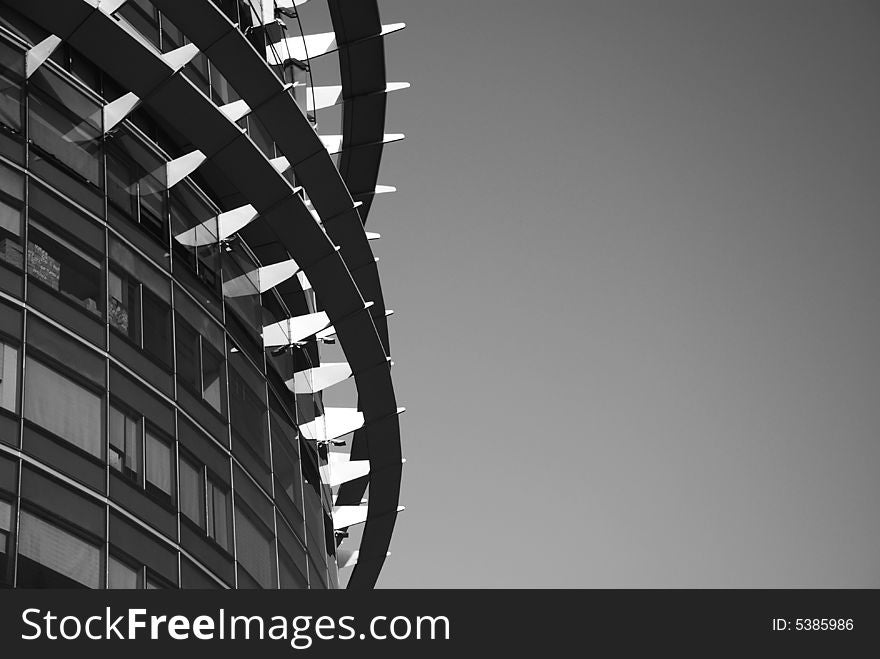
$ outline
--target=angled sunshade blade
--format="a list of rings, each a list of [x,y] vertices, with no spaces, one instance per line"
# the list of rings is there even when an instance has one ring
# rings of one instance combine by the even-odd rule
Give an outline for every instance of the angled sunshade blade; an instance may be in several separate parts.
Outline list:
[[[330,154],[334,154],[340,152],[342,147],[343,137],[342,135],[324,135],[320,137],[321,141]]]
[[[357,564],[360,552],[359,550],[352,550],[341,548],[337,549],[337,564],[339,569],[350,568]]]
[[[404,29],[407,23],[401,22],[400,23],[388,24],[382,26],[382,30],[379,36],[386,36]]]
[[[358,563],[360,556],[360,550],[351,550],[340,546],[337,550],[337,564],[339,569],[353,568]],[[391,552],[386,552],[385,556],[387,558],[391,556]]]
[[[307,439],[320,442],[332,441],[338,439],[363,427],[364,423],[364,415],[355,408],[347,408],[325,407],[324,414],[312,421],[300,425],[300,430],[303,436]]]
[[[366,522],[368,518],[368,505],[364,504],[363,505],[349,506],[351,505],[334,506],[332,513],[334,530],[338,530]],[[405,506],[398,506],[396,512],[399,513],[405,510]]]
[[[350,366],[346,361],[336,363],[326,363],[311,369],[295,373],[293,378],[287,381],[287,385],[295,394],[308,394],[323,391],[351,377],[352,371]]]
[[[128,0],[101,0],[98,4],[98,9],[104,13],[110,15],[117,11],[121,6],[125,4]]]
[[[338,153],[342,151],[343,139],[343,135],[323,135],[321,140],[325,147],[331,155]],[[383,135],[382,144],[386,144],[399,141],[405,139],[405,134],[399,133],[389,133]],[[370,144],[379,144],[377,142]]]
[[[304,272],[300,271],[296,275],[299,282],[304,292],[307,291],[312,290],[311,284]]]
[[[237,122],[245,116],[250,113],[250,106],[243,100],[237,100],[219,107],[219,110],[233,122]]]
[[[307,111],[312,112],[334,106],[339,103],[341,98],[343,89],[341,85],[334,85],[330,86],[313,86],[310,91],[306,93],[307,107]]]
[[[338,48],[335,32],[322,33],[298,36],[285,38],[266,47],[266,57],[270,64],[277,65],[285,63],[281,59],[291,58],[302,61],[317,57],[334,51]],[[406,28],[406,23],[395,23],[393,24],[383,25],[380,34],[375,36],[383,37]]]
[[[354,96],[347,98],[342,96],[343,88],[337,85],[331,86],[316,86],[312,88],[313,92],[307,95],[307,110],[310,112],[334,106],[360,97],[383,93],[387,94],[396,91],[407,89],[411,87],[410,82],[391,82],[386,85],[385,89],[379,92],[371,92],[358,96]]]
[[[338,530],[349,527],[365,523],[368,516],[368,505],[358,505],[354,506],[346,505],[344,506],[334,506],[332,513],[334,530]]]
[[[225,240],[246,226],[258,217],[258,213],[252,205],[248,204],[210,218],[204,222],[175,236],[175,238],[180,244],[191,247],[199,247],[214,244],[221,240]]]
[[[162,55],[161,58],[174,72],[178,71],[184,67],[199,54],[199,49],[195,44],[189,43]]]
[[[198,149],[166,163],[166,186],[169,189],[191,174],[206,160],[206,156]]]
[[[37,69],[48,59],[61,43],[61,38],[55,35],[50,35],[29,49],[25,55],[25,77],[29,79]]]
[[[252,222],[258,217],[258,213],[252,205],[249,204],[224,212],[217,216],[217,223],[218,239],[222,241],[227,239],[239,231]]]
[[[139,97],[132,92],[128,92],[103,107],[103,129],[105,133],[109,132],[128,116],[140,103]]]
[[[356,195],[362,196],[371,195],[376,195],[393,193],[397,192],[397,188],[395,186],[383,185],[376,185],[374,189],[363,192],[353,193]]]
[[[270,64],[275,65],[283,64],[288,58],[304,61],[322,55],[335,49],[336,45],[336,37],[335,32],[305,35],[285,38],[266,47],[266,57]]]
[[[276,347],[295,343],[315,334],[329,325],[329,319],[325,311],[294,317],[264,327],[263,333],[264,347]]]
[[[370,471],[370,464],[368,460],[356,460],[345,462],[325,465],[320,468],[320,473],[323,483],[331,487],[335,487],[368,475]]]
[[[290,169],[290,163],[288,159],[283,156],[270,159],[270,164],[274,167],[276,171],[283,174]]]
[[[300,269],[295,260],[290,259],[285,261],[260,267],[259,270],[259,288],[261,293],[264,293],[294,276]]]
[[[331,337],[335,336],[336,332],[335,328],[331,325],[324,330],[316,334],[316,338],[320,340],[326,340],[331,338]]]
[[[262,294],[295,275],[300,268],[292,258],[285,261],[261,267],[224,282],[223,287],[223,293],[225,297],[237,297],[253,295],[258,293]]]

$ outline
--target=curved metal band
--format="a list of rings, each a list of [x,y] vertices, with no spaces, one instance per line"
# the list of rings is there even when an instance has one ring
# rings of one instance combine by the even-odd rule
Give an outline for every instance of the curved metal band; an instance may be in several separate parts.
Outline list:
[[[250,106],[293,167],[299,183],[304,186],[319,216],[335,219],[325,225],[327,233],[337,245],[364,298],[374,302],[370,310],[372,328],[363,327],[340,341],[353,371],[360,371],[355,361],[364,366],[364,359],[351,360],[355,355],[376,354],[374,343],[377,331],[385,357],[389,352],[385,308],[376,264],[357,209],[336,167],[305,115],[289,94],[279,94],[282,83],[243,35],[232,27],[226,16],[206,0],[153,0],[155,4],[200,48]],[[395,520],[400,488],[401,452],[398,416],[387,412],[397,408],[389,369],[378,369],[357,379],[358,405],[368,421],[367,426],[355,434],[351,450],[352,459],[370,459],[372,475],[342,486],[338,498],[339,505],[359,504],[368,483],[370,488],[368,519],[363,529],[359,559],[349,581],[349,588],[373,588],[386,556]],[[316,288],[322,304],[331,302]],[[369,419],[381,418],[380,422],[370,424]]]
[[[376,429],[383,428],[381,440],[367,444],[374,469],[368,515],[379,523],[366,522],[361,548],[365,560],[353,572],[349,587],[370,587],[374,585],[388,547],[399,494],[400,472],[400,447],[395,402],[389,369],[369,368],[387,359],[372,318],[343,258],[285,179],[273,167],[258,148],[182,75],[169,76],[168,66],[151,50],[127,33],[113,19],[84,1],[52,0],[36,3],[24,0],[7,2],[22,14],[66,40],[136,94],[145,96],[145,104],[158,116],[174,125],[218,167],[235,174],[235,181],[240,191],[262,215],[242,233],[261,261],[266,252],[277,253],[280,243],[295,260],[317,262],[306,274],[336,330],[346,356],[354,372],[360,405],[368,425],[375,420]],[[242,42],[247,45],[246,62],[236,76],[226,76],[252,107],[260,107],[271,123],[260,117],[271,131],[282,115],[286,123],[298,125],[297,115],[308,128],[309,140],[298,130],[298,148],[287,155],[309,175],[301,177],[316,190],[308,190],[317,209],[328,205],[328,195],[339,191],[312,179],[323,175],[322,158],[329,164],[345,195],[350,200],[330,158],[293,99],[236,28],[209,2],[178,4],[198,7],[198,20],[216,30],[211,33],[187,34],[209,56],[230,50],[240,52]],[[262,68],[268,76],[250,77],[254,70]],[[369,558],[381,554],[381,561]]]
[[[385,123],[387,97],[384,91],[386,87],[386,71],[383,38],[369,38],[380,34],[382,29],[377,2],[373,0],[327,0],[338,45],[353,44],[348,47],[341,47],[338,54],[343,98],[348,99],[343,105],[343,148],[339,160],[339,170],[355,200],[364,202],[360,210],[362,220],[365,224],[375,195],[369,193],[377,184],[383,149],[382,139]],[[360,144],[370,144],[370,147],[348,148]]]

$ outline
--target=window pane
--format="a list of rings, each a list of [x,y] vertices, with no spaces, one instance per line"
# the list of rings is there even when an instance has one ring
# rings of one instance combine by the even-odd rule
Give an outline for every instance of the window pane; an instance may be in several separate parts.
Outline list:
[[[103,454],[101,411],[101,398],[83,387],[32,358],[28,357],[26,361],[24,417],[95,456],[101,458]]]
[[[11,505],[8,502],[0,500],[0,531],[8,531],[11,529],[12,511]]]
[[[124,439],[125,431],[124,415],[119,411],[111,406],[109,414],[109,426],[108,430],[110,446],[108,459],[111,467],[119,471],[123,471],[125,459],[125,443]]]
[[[281,588],[286,589],[304,589],[308,588],[307,580],[295,565],[291,559],[286,556],[285,552],[281,551],[279,561],[281,570],[280,574]]]
[[[9,204],[0,197],[0,229],[19,237],[21,230],[21,213],[20,209],[14,207]]]
[[[233,427],[254,451],[258,455],[268,464],[269,460],[267,420],[265,405],[239,373],[237,368],[248,368],[241,353],[233,353],[230,358],[229,385],[230,416]]]
[[[107,587],[110,589],[138,589],[138,571],[110,555],[108,562],[108,583]]]
[[[284,451],[280,449],[273,456],[275,464],[275,475],[284,493],[296,506],[298,510],[302,511],[302,486],[299,463],[298,460],[293,459]]]
[[[222,487],[209,478],[208,481],[208,535],[224,548],[229,550],[229,532],[230,522],[229,517],[230,511],[228,501],[228,492]]]
[[[197,393],[201,391],[199,356],[199,337],[195,330],[182,320],[178,314],[177,321],[177,334],[176,338],[177,354],[177,372],[178,382],[186,386],[191,390]]]
[[[141,426],[139,418],[125,413],[111,405],[110,410],[110,426],[109,430],[110,450],[110,466],[125,474],[136,481],[139,470],[141,446]]]
[[[156,8],[151,3],[140,0],[136,0],[125,4],[119,9],[117,15],[126,21],[138,32],[155,46],[159,47],[159,27]]]
[[[0,123],[16,131],[21,130],[21,114],[22,110],[21,101],[21,88],[19,83],[15,82],[6,74],[0,73]]]
[[[171,216],[172,232],[175,237],[172,241],[173,248],[180,255],[175,260],[175,265],[185,263],[190,270],[196,272],[209,289],[216,292],[218,285],[218,264],[219,256],[216,211],[184,182],[175,186],[171,191]]]
[[[143,324],[143,347],[146,352],[160,360],[162,364],[171,365],[171,312],[169,306],[144,288],[142,292]]]
[[[223,359],[218,353],[208,346],[206,342],[202,342],[203,389],[202,394],[205,401],[221,414],[225,414],[225,394],[223,366]]]
[[[23,194],[24,189],[23,176],[18,172],[8,167],[0,165],[0,260],[12,267],[20,270],[23,266],[23,251],[21,246]]]
[[[199,53],[183,70],[185,76],[206,95],[210,95],[210,90],[208,80],[208,61],[204,53]]]
[[[261,328],[262,314],[258,270],[257,266],[249,257],[241,246],[233,243],[230,250],[222,252],[223,278],[224,276],[223,293],[227,304],[252,331],[258,334]]]
[[[21,217],[21,211],[10,206],[0,199],[0,260],[10,267],[20,271],[23,264],[23,253],[18,236],[20,231]],[[6,232],[13,232],[13,236]]]
[[[110,325],[127,336],[133,341],[138,342],[140,338],[139,325],[139,287],[135,281],[131,280],[125,276],[111,270],[109,274],[109,295],[108,317]]]
[[[97,185],[101,186],[100,141],[100,106],[77,90],[45,67],[41,67],[29,78],[33,88],[29,100],[30,117],[29,136],[34,143],[66,166],[72,172],[76,173]]]
[[[11,411],[16,411],[18,365],[17,358],[18,352],[16,348],[5,344],[0,343],[0,406]]]
[[[148,432],[145,436],[146,442],[146,477],[147,483],[151,484],[170,496],[172,492],[171,481],[171,449],[167,444]]]
[[[140,223],[142,227],[164,243],[166,238],[165,205],[166,190],[164,160],[157,154],[147,147],[140,137],[125,127],[120,127],[107,140],[108,164],[108,196],[115,206],[129,215],[131,219]]]
[[[221,106],[239,99],[239,96],[213,62],[209,62],[211,85],[212,89],[211,98],[216,104]]]
[[[22,511],[20,517],[19,554],[50,570],[91,588],[98,588],[100,584],[100,550],[91,544],[26,511]]]
[[[180,494],[180,509],[184,514],[201,527],[205,528],[205,519],[204,488],[201,470],[185,459],[181,459],[179,472]]]
[[[108,144],[107,157],[107,192],[109,201],[116,207],[123,211],[132,218],[136,220],[137,216],[137,178],[139,169],[137,165],[123,153],[119,152]]]
[[[98,261],[65,239],[43,227],[32,224],[28,244],[28,275],[46,286],[59,293],[68,300],[75,303],[96,315],[101,315],[101,268]]]
[[[170,302],[170,287],[168,278],[156,266],[142,258],[114,237],[110,235],[109,242],[109,248],[110,260],[122,270],[129,278],[142,284],[156,295],[166,302]]]
[[[106,362],[105,358],[86,348],[32,315],[28,318],[27,331],[27,342],[77,375],[90,380],[103,390],[105,382]]]
[[[272,588],[276,587],[274,576],[274,559],[273,544],[271,538],[250,519],[240,508],[236,505],[236,527],[238,554],[239,562],[257,582],[265,588]]]

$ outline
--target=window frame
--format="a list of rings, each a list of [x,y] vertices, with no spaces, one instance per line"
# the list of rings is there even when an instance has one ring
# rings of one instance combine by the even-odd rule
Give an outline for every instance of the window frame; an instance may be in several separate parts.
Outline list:
[[[140,412],[122,403],[112,395],[108,405],[107,466],[121,478],[143,492],[152,500],[173,511],[177,510],[176,442],[157,426],[153,424]],[[123,454],[123,466],[121,470],[111,462],[111,455],[117,451],[112,442],[110,416],[114,410],[125,418],[134,418],[137,431],[136,447],[137,459],[137,469],[130,469],[124,459],[128,454],[127,449]],[[167,467],[170,492],[166,492],[160,485],[148,479],[149,457],[148,439],[160,443],[168,449],[169,455]]]
[[[12,342],[0,334],[0,409],[13,414],[18,414],[20,403],[20,394],[21,374],[20,357],[23,351],[19,342]],[[8,371],[12,373],[11,383],[14,390],[11,395],[12,399],[11,407],[7,406],[6,401],[8,397],[6,386],[8,384],[6,375]],[[10,368],[9,359],[15,362]]]
[[[28,285],[35,284],[69,306],[87,314],[91,318],[105,322],[107,282],[103,255],[95,256],[95,250],[82,244],[77,244],[77,239],[67,235],[50,221],[44,221],[42,215],[34,217],[35,213],[29,213],[24,260],[25,270],[27,275]],[[62,289],[61,285],[64,262],[59,260],[58,288],[43,280],[32,270],[31,245],[36,246],[54,260],[53,256],[39,240],[34,240],[36,232],[51,241],[80,261],[85,262],[95,270],[95,275],[89,275],[97,285],[94,300],[96,307],[93,311],[86,305],[86,300]],[[83,276],[84,271],[77,269],[78,276]]]
[[[175,442],[157,427],[152,424],[145,419],[143,439],[144,443],[143,476],[143,489],[151,498],[163,504],[169,509],[176,510],[177,493],[176,478]],[[168,470],[168,481],[170,491],[166,492],[161,486],[149,480],[148,473],[150,454],[148,447],[148,438],[163,445],[168,449],[168,460],[166,466]]]
[[[221,351],[185,318],[178,306],[175,310],[176,335],[175,333],[176,376],[178,384],[209,407],[216,414],[225,420],[229,419],[228,402],[228,385],[227,360]],[[216,360],[219,377],[219,408],[214,405],[206,394],[206,354]],[[197,385],[195,389],[190,381],[192,374],[181,370],[180,347],[186,345],[189,340],[193,340],[195,364],[191,364],[196,369]],[[191,334],[187,341],[181,341],[181,329],[184,333]],[[180,379],[183,372],[185,379]]]
[[[185,511],[182,502],[179,506],[180,517],[190,526],[199,529],[200,533],[225,552],[231,555],[232,516],[231,491],[230,487],[210,469],[189,452],[181,449],[178,458],[178,463],[186,463],[189,468],[196,473],[199,511],[200,520],[195,520]],[[223,537],[219,537],[217,522],[219,518],[216,509],[216,502],[215,493],[219,493],[224,501],[225,510],[224,529]],[[181,486],[178,493],[182,500],[184,490]],[[182,473],[182,469],[178,465],[178,473]]]
[[[76,451],[91,461],[103,464],[107,461],[107,448],[105,438],[107,430],[106,408],[107,402],[106,391],[102,386],[76,372],[50,355],[29,343],[24,353],[24,375],[21,386],[22,396],[25,404],[21,406],[21,415],[23,422],[34,425],[42,432],[59,439],[67,449]],[[27,404],[30,394],[27,388],[28,376],[34,370],[28,367],[28,362],[35,362],[55,375],[64,379],[98,399],[100,427],[98,432],[100,453],[96,454],[89,451],[68,438],[27,415]]]

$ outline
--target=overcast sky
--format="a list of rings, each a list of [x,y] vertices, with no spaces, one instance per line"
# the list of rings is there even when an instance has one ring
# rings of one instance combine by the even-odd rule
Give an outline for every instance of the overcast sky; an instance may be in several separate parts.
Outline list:
[[[383,23],[407,21],[407,30],[386,39],[389,80],[413,82],[412,89],[389,96],[388,132],[405,132],[407,141],[387,147],[380,182],[401,190],[375,202],[368,227],[384,236],[375,246],[391,317],[391,336],[405,456],[403,505],[380,587],[495,587],[880,586],[880,217],[880,7],[874,2],[781,1],[381,0]]]

